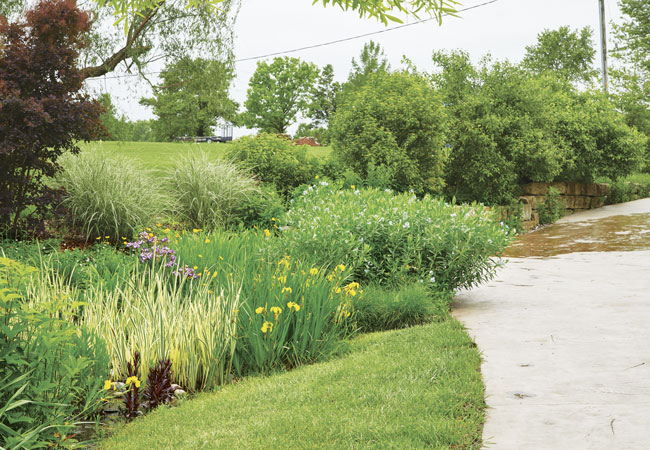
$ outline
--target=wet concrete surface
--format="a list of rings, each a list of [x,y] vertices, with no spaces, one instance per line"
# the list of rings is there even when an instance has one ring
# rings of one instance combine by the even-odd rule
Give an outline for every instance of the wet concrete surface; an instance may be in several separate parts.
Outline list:
[[[533,232],[520,236],[517,240],[506,252],[506,257],[547,257],[562,254],[581,252],[616,251],[628,251],[650,249],[650,199],[644,199],[631,202],[609,206],[564,217],[554,224]]]
[[[569,216],[556,224],[525,236],[509,250],[510,261],[492,282],[457,296],[453,308],[454,315],[466,326],[483,354],[482,371],[486,385],[487,417],[483,435],[486,449],[650,449],[650,200],[646,199]]]

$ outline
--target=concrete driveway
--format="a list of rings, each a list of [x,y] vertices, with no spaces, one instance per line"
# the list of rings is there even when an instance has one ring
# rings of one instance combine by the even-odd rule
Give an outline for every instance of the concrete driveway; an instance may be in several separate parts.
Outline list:
[[[509,251],[515,255],[493,282],[457,295],[452,312],[467,328],[483,354],[482,372],[485,380],[488,411],[483,436],[485,449],[650,449],[650,198],[569,216],[552,226],[526,236]]]

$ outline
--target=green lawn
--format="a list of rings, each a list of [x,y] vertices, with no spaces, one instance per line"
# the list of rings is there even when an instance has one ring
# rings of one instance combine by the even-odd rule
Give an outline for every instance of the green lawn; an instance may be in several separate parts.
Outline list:
[[[174,159],[190,150],[201,149],[216,159],[225,156],[226,152],[230,145],[229,143],[216,143],[208,144],[164,142],[128,142],[107,141],[101,142],[81,143],[82,150],[99,146],[111,154],[123,155],[140,161],[149,167],[155,170],[159,169],[162,170],[169,167],[173,164]],[[331,152],[331,147],[307,147],[307,154],[319,158],[326,158]]]
[[[164,407],[127,425],[100,445],[105,449],[213,449],[347,449],[351,448],[398,449],[465,449],[480,448],[484,411],[483,386],[479,370],[480,358],[475,346],[456,320],[449,318],[441,322],[395,331],[362,335],[352,341],[350,352],[333,360],[262,378],[249,378],[211,393],[200,394],[176,407]]]

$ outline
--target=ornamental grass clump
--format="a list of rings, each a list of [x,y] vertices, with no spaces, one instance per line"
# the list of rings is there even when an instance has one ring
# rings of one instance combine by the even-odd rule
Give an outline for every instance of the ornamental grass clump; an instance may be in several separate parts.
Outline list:
[[[122,281],[116,289],[107,289],[100,285],[94,285],[86,293],[87,304],[84,308],[81,320],[84,326],[106,339],[111,357],[114,378],[126,378],[127,364],[136,350],[141,354],[141,379],[147,379],[149,368],[161,359],[169,359],[174,369],[174,382],[191,391],[214,388],[226,381],[236,344],[237,312],[240,303],[239,288],[231,281],[216,290],[197,279],[171,276],[172,268],[167,268],[162,265],[140,265],[128,279]]]
[[[246,207],[262,194],[256,180],[242,172],[237,165],[231,162],[222,160],[214,162],[209,160],[207,154],[201,153],[189,153],[179,158],[176,164],[168,173],[167,180],[168,190],[170,197],[170,208],[178,219],[191,227],[206,229],[226,228],[242,222],[247,214]]]
[[[288,212],[280,221],[287,253],[300,258],[307,258],[315,264],[328,265],[331,261],[342,262],[350,266],[357,281],[377,283],[386,286],[397,286],[413,281],[427,284],[438,290],[452,290],[474,286],[491,278],[500,264],[499,256],[508,244],[515,232],[496,222],[494,215],[479,204],[467,205],[453,205],[427,195],[419,199],[412,193],[394,194],[391,190],[346,188],[323,180],[306,189],[294,199]]]
[[[163,207],[163,197],[148,170],[129,159],[115,155],[109,155],[97,147],[77,155],[65,154],[58,160],[64,170],[56,177],[57,182],[66,190],[62,203],[67,210],[73,226],[79,228],[86,238],[107,237],[114,241],[124,237],[132,237],[141,228],[161,215]]]

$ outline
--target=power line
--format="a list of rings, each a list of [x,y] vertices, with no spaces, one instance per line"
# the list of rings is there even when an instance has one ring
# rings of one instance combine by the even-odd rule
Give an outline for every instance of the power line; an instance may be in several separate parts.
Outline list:
[[[434,18],[429,18],[410,23],[397,26],[385,29],[349,37],[328,42],[294,49],[280,52],[276,52],[268,54],[235,60],[235,62],[240,62],[261,59],[273,56],[297,52],[310,49],[317,48],[353,40],[388,32],[424,23],[436,19]],[[496,2],[499,0],[492,0],[486,2],[462,9],[456,11],[459,13],[479,8]],[[443,16],[447,16],[451,14],[443,14]]]
[[[414,22],[363,34],[358,35],[313,45],[282,51],[256,56],[239,59],[233,61],[236,63],[267,58],[274,56],[298,52],[311,49],[318,48],[358,39],[397,30],[435,20],[435,18],[428,18]],[[457,13],[465,12],[498,2],[500,0],[492,0],[458,10]],[[125,74],[109,77],[105,77],[102,79],[116,79],[128,77],[139,76],[139,74]],[[152,75],[161,73],[162,71],[148,72],[144,75]],[[88,81],[97,80],[100,78],[95,78]],[[443,17],[451,15],[447,13]]]

